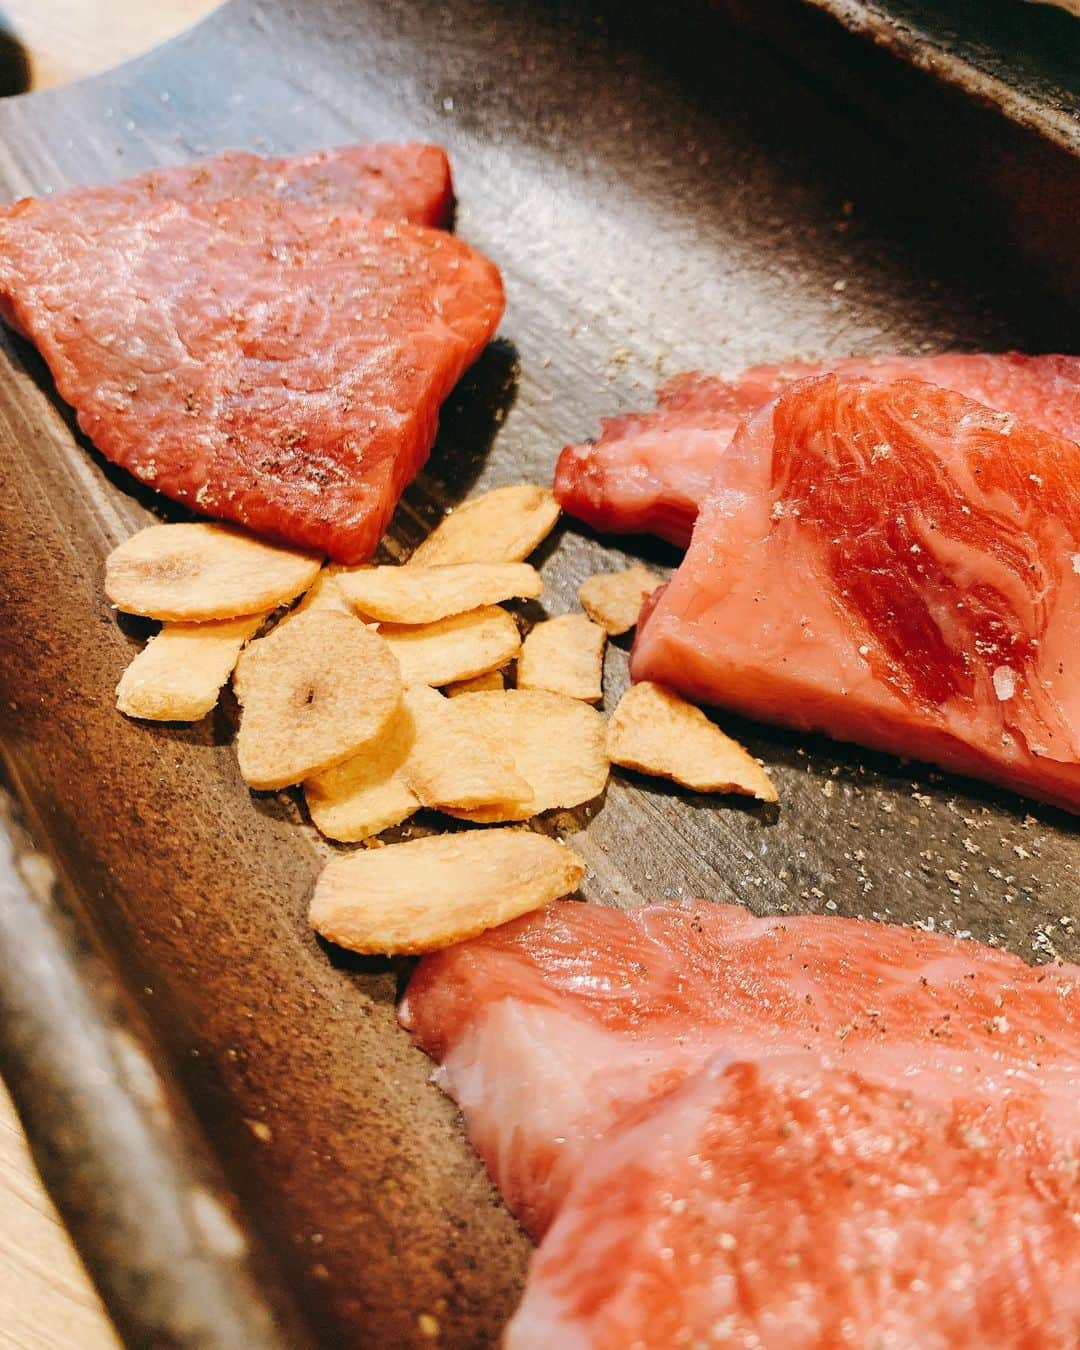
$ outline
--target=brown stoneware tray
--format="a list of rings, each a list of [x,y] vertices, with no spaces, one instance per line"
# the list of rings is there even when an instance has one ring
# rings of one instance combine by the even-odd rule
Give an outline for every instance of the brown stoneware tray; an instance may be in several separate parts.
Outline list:
[[[783,1],[669,5],[236,0],[171,46],[97,80],[0,104],[0,187],[10,196],[99,180],[233,146],[280,152],[358,139],[429,139],[447,144],[457,173],[457,230],[502,265],[510,301],[500,337],[451,399],[431,465],[406,496],[386,546],[391,556],[417,539],[441,508],[476,488],[549,476],[559,447],[593,432],[601,413],[647,404],[661,375],[697,365],[725,369],[802,354],[951,348],[1076,350],[1078,181],[1075,93],[1055,80],[1053,34],[1074,33],[1066,14],[1024,6],[1048,58],[988,49],[962,32],[963,5],[945,34],[913,6]],[[529,1248],[465,1143],[457,1116],[393,1017],[404,966],[355,960],[319,944],[304,920],[311,883],[326,853],[292,796],[247,793],[230,746],[234,709],[183,729],[130,724],[113,710],[113,687],[142,634],[112,613],[101,591],[102,558],[160,506],[81,442],[36,353],[6,332],[0,340],[0,709],[12,857],[0,858],[0,1059],[48,1181],[129,1344],[150,1346],[421,1345],[430,1314],[447,1346],[491,1345],[515,1303]],[[686,895],[744,902],[759,912],[836,911],[971,933],[1036,960],[1080,957],[1080,928],[1072,922],[1080,849],[1072,820],[1057,812],[894,760],[750,724],[733,729],[768,763],[782,796],[780,809],[719,803],[617,774],[603,804],[541,823],[575,843],[591,866],[582,893],[609,904]],[[547,605],[569,608],[580,580],[620,550],[566,525],[543,552]],[[625,646],[608,654],[610,690],[625,681]]]

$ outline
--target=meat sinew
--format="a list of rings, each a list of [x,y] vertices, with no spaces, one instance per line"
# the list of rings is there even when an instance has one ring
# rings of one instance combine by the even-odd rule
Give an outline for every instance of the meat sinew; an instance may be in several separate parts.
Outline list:
[[[445,151],[437,145],[407,144],[357,144],[284,157],[266,157],[244,151],[232,151],[191,163],[151,170],[111,185],[75,188],[49,197],[27,198],[0,209],[0,219],[52,220],[70,224],[74,212],[93,216],[103,211],[120,213],[170,202],[203,203],[222,199],[259,197],[333,207],[351,208],[364,214],[435,227],[446,225],[453,199],[450,167]]]
[[[926,761],[1023,791],[1074,811],[1080,809],[1080,671],[1075,656],[1080,618],[1080,451],[1075,443],[931,385],[906,381],[883,384],[826,377],[796,385],[744,425],[720,463],[686,558],[640,627],[632,659],[632,677],[666,684],[696,700]]]
[[[466,245],[441,231],[371,219],[356,212],[256,197],[205,204],[179,204],[0,219],[0,290],[14,321],[39,347],[62,395],[76,410],[80,426],[104,455],[149,485],[202,512],[355,564],[372,554],[402,491],[424,462],[434,441],[440,404],[492,336],[503,310],[503,291],[497,268]]]
[[[1064,1275],[1079,1256],[1076,1090],[1080,1087],[1080,968],[1031,968],[1008,954],[945,936],[833,917],[759,918],[728,904],[651,906],[630,913],[565,902],[422,961],[407,993],[401,1018],[440,1066],[438,1079],[463,1107],[469,1134],[510,1206],[543,1241],[507,1342],[516,1347],[726,1344],[751,1346],[1021,1345],[1037,1328],[1050,1346],[1069,1346],[1080,1332],[1080,1293]]]
[[[825,362],[798,362],[752,367],[730,380],[699,374],[679,375],[660,388],[656,410],[605,419],[597,441],[565,448],[558,462],[554,490],[563,508],[603,533],[651,533],[685,548],[711,479],[742,418],[762,407],[795,381],[829,373],[884,382],[914,378],[959,392],[994,409],[1012,413],[1034,426],[1080,441],[1080,358],[1060,355],[1034,356],[1010,354],[948,354],[926,357],[881,356]]]

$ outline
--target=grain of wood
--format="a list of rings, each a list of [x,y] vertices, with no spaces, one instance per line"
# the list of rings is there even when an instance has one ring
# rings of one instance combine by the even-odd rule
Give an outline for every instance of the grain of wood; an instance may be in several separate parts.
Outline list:
[[[67,83],[110,67],[152,48],[211,12],[222,0],[170,0],[166,3],[148,3],[144,0],[5,0],[0,15],[0,28],[14,34],[28,53],[34,89]]]
[[[27,1350],[117,1350],[118,1341],[79,1258],[39,1178],[12,1103],[0,1083],[0,1347]]]

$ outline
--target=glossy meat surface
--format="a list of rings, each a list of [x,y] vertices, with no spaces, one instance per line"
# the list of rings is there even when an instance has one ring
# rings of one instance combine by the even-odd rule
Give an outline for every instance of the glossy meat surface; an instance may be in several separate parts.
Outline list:
[[[813,1053],[827,1065],[859,1071],[889,1085],[917,1082],[925,1095],[948,1097],[954,1081],[1001,1101],[1030,1083],[1040,1085],[1051,1127],[1067,1136],[1076,1120],[1073,1097],[1080,1074],[1080,1002],[1075,975],[1028,967],[1011,955],[930,933],[829,917],[761,918],[730,905],[656,906],[625,912],[590,904],[566,903],[495,930],[474,941],[425,958],[408,989],[401,1017],[423,1048],[439,1062],[441,1080],[465,1111],[470,1137],[511,1208],[534,1234],[543,1233],[594,1143],[643,1104],[662,1098],[716,1056],[731,1060]]]
[[[463,1108],[468,1132],[509,1206],[542,1241],[506,1342],[513,1350],[727,1345],[753,1347],[1072,1346],[1080,1334],[1080,1288],[1068,1274],[1080,1257],[1077,1090],[1080,1086],[1080,968],[1031,968],[1009,954],[941,935],[835,917],[760,918],[731,905],[656,905],[628,912],[566,901],[421,961],[400,1012],[419,1044],[439,1062],[438,1079]]]
[[[985,1098],[942,1103],[797,1058],[711,1065],[646,1117],[626,1129],[583,1170],[534,1260],[524,1300],[504,1340],[510,1350],[723,1345],[751,1350],[886,1347],[950,1350],[960,1347],[1074,1346],[1080,1331],[1080,1229],[1072,1211],[1078,1198],[1074,1159],[1044,1132],[1038,1098],[1017,1100],[1006,1114]]]
[[[633,677],[667,684],[695,700],[927,761],[1076,810],[1080,808],[1080,671],[1074,658],[1080,614],[1080,450],[1074,443],[937,387],[910,381],[880,384],[827,377],[797,384],[745,424],[721,462],[684,561],[639,628],[631,665]]]
[[[0,219],[0,290],[15,324],[36,343],[81,427],[103,454],[145,483],[201,512],[354,564],[371,556],[401,493],[431,451],[442,401],[491,338],[503,310],[502,282],[495,266],[460,241],[440,231],[368,218],[354,211],[255,197],[220,202],[133,207]]]
[[[1080,358],[1059,355],[955,354],[921,357],[882,356],[818,362],[793,362],[749,368],[730,380],[701,374],[678,375],[659,390],[656,410],[604,419],[598,440],[565,448],[558,462],[554,488],[563,508],[603,533],[651,533],[685,548],[711,479],[741,420],[779,395],[791,383],[832,371],[847,378],[866,378],[881,382],[912,378],[939,385],[1069,439],[1080,440]]]

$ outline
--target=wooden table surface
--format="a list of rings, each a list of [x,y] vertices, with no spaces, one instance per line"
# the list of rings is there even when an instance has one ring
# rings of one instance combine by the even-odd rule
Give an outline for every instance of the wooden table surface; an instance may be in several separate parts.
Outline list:
[[[65,83],[104,70],[151,48],[200,19],[220,4],[222,0],[1,0],[0,5],[0,29],[12,34],[27,52],[33,89]]]
[[[8,1350],[115,1350],[118,1342],[96,1294],[39,1179],[9,1097],[0,1084],[0,1348]]]
[[[68,1236],[41,1184],[9,1096],[0,1083],[0,1350],[117,1350],[117,1338]],[[139,54],[207,15],[221,0],[4,0],[0,7],[0,33],[14,39],[25,54],[30,88],[44,88],[88,76]]]

